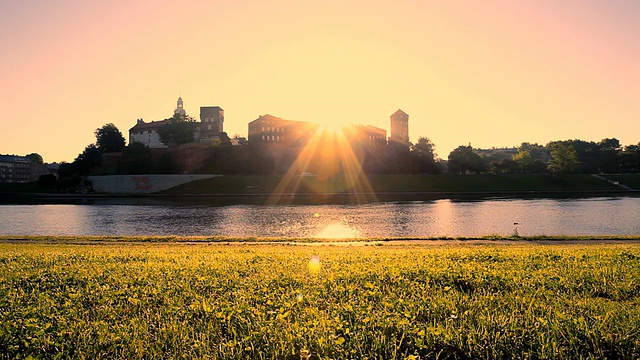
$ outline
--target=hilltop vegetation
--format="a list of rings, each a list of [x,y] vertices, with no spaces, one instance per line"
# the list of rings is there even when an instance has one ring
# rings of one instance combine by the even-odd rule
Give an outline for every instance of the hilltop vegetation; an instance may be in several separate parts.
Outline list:
[[[376,175],[362,176],[356,181],[342,177],[327,179],[317,176],[295,176],[290,178],[278,176],[225,176],[195,181],[164,191],[165,194],[243,194],[286,193],[363,192],[497,192],[557,191],[577,192],[582,191],[618,191],[619,187],[588,175],[576,174],[557,176],[546,174],[532,174],[528,175],[506,174],[501,175],[481,174],[471,176],[451,174],[442,174],[438,175]]]
[[[465,359],[560,358],[639,358],[640,348],[637,325],[640,321],[640,246],[636,244],[615,245],[421,246],[361,246],[357,247],[246,245],[215,246],[199,245],[100,245],[96,246],[0,244],[0,353],[7,357],[143,359],[147,358],[298,359],[306,350],[319,359],[371,358],[380,359],[454,358]]]

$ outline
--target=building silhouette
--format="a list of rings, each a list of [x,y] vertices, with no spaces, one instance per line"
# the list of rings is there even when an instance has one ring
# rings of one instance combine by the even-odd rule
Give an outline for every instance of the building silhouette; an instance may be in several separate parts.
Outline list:
[[[55,168],[45,164],[32,163],[30,158],[25,156],[9,155],[0,155],[0,183],[24,183],[37,181],[41,175],[56,173]]]
[[[224,117],[224,110],[218,106],[208,106],[204,107],[200,107],[200,118],[201,122],[199,128],[199,135],[196,139],[196,142],[210,144],[216,139],[220,139],[220,136],[223,131]]]
[[[223,131],[224,117],[224,110],[218,106],[206,106],[200,108],[200,122],[194,132],[194,143],[210,144],[219,139]],[[159,136],[158,129],[168,124],[171,119],[166,119],[158,121],[145,122],[143,119],[138,119],[136,124],[129,131],[129,143],[141,143],[150,148],[166,148],[169,146],[161,141]],[[174,111],[174,116],[186,116],[183,99],[180,96],[177,101],[176,109]]]
[[[186,115],[186,113],[184,109],[182,97],[180,96],[177,101],[177,106],[173,113],[176,115],[182,115],[182,116]]]
[[[390,116],[390,136],[389,141],[400,145],[404,145],[409,146],[409,136],[408,125],[409,115],[400,109]]]
[[[260,116],[248,124],[248,140],[250,145],[265,145],[269,144],[293,147],[300,147],[305,145],[311,140],[315,133],[321,129],[321,125],[310,122],[287,120],[267,114]],[[378,145],[386,143],[386,130],[370,125],[347,125],[342,127],[342,131],[345,138],[349,143],[368,146]]]
[[[292,147],[304,146],[311,138],[318,128],[318,124],[300,121],[287,120],[267,114],[265,114],[252,121],[248,125],[248,141],[250,145],[256,145],[277,144],[285,146],[294,146]]]

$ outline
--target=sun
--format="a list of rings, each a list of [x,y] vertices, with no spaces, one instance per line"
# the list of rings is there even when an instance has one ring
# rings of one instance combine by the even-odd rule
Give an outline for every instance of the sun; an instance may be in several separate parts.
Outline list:
[[[336,194],[343,196],[348,195],[350,201],[356,203],[367,203],[377,200],[368,179],[362,168],[366,152],[365,147],[362,143],[362,137],[358,126],[345,123],[332,123],[314,126],[308,141],[299,151],[295,159],[267,201],[271,204],[275,204],[290,200],[283,198],[282,194],[300,192],[330,197]],[[313,175],[313,177],[304,178],[303,174]]]

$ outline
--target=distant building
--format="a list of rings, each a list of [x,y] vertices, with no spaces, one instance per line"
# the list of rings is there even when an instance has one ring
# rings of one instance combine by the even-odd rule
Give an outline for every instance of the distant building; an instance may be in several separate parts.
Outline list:
[[[129,130],[129,144],[136,142],[141,143],[150,148],[167,148],[167,145],[161,142],[159,135],[157,130],[161,127],[167,124],[169,120],[153,121],[148,123],[143,121],[143,119],[138,119],[136,125]]]
[[[516,147],[512,147],[496,148],[495,147],[488,149],[480,149],[478,148],[473,151],[485,159],[494,160],[510,159],[517,154],[518,150]]]
[[[353,132],[351,141],[354,141],[366,146],[370,146],[385,145],[387,137],[386,134],[386,130],[374,126],[368,125],[352,125],[346,129],[352,129],[352,133]]]
[[[395,143],[408,146],[410,145],[409,140],[409,134],[408,125],[409,115],[399,109],[393,114],[390,117],[391,128],[389,142]]]
[[[37,181],[41,175],[50,173],[50,171],[46,165],[31,163],[30,159],[24,156],[8,155],[0,155],[0,183],[24,183]]]
[[[224,117],[224,110],[218,106],[200,107],[200,123],[194,132],[194,143],[211,144],[217,139],[220,139],[220,135],[223,131]],[[136,125],[129,130],[129,143],[137,142],[141,143],[150,148],[167,148],[168,146],[161,141],[159,136],[158,129],[167,124],[169,119],[145,123],[142,119],[138,119]],[[180,96],[177,101],[177,105],[173,115],[186,115],[183,100]]]
[[[248,140],[250,145],[258,145],[275,144],[292,147],[300,147],[306,145],[320,128],[318,124],[300,121],[287,120],[266,114],[249,123],[248,134]],[[349,143],[358,143],[369,146],[386,144],[386,130],[376,127],[368,125],[348,125],[343,127],[343,132]]]
[[[299,121],[287,120],[267,114],[260,116],[248,124],[248,141],[250,145],[280,144],[279,145],[296,147],[303,146],[310,140],[317,129],[319,125],[311,123]]]
[[[180,96],[177,101],[177,106],[175,110],[174,111],[174,115],[186,115],[186,113],[184,109],[182,97]]]
[[[200,118],[201,122],[199,128],[199,133],[195,141],[200,143],[209,144],[213,143],[213,140],[220,139],[220,135],[223,131],[224,119],[224,110],[218,106],[200,107]]]

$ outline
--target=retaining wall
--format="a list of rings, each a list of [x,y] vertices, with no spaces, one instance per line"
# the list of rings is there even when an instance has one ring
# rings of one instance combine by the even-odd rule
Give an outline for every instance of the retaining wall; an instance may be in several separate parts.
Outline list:
[[[203,174],[194,175],[192,174],[180,174],[178,175],[122,175],[90,176],[88,177],[92,184],[93,189],[97,193],[127,194],[129,193],[133,194],[137,193],[139,194],[152,193],[164,190],[186,183],[198,180],[210,178],[223,175]]]

